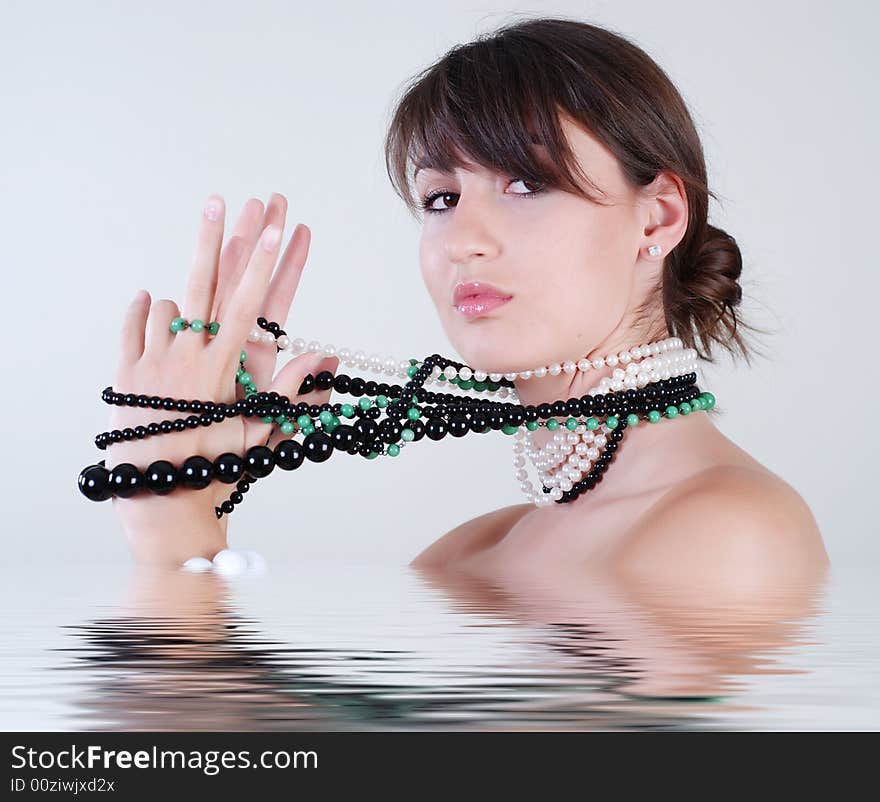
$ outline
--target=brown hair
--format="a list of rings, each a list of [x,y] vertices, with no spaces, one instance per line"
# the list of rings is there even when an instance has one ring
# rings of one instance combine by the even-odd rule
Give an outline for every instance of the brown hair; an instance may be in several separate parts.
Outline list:
[[[489,169],[568,190],[599,204],[601,199],[577,180],[601,192],[579,166],[557,118],[560,109],[587,129],[615,155],[633,187],[648,185],[662,169],[673,172],[683,181],[689,206],[689,221],[683,238],[665,258],[660,283],[637,312],[642,315],[661,298],[667,330],[710,362],[713,342],[748,359],[751,346],[746,345],[741,328],[756,329],[744,323],[735,309],[741,301],[742,256],[734,237],[707,222],[709,197],[718,198],[709,190],[702,146],[687,107],[666,73],[641,49],[621,35],[586,22],[559,17],[531,19],[508,24],[469,43],[454,46],[436,62],[415,76],[394,109],[385,142],[385,165],[394,190],[414,214],[422,208],[411,188],[408,167],[433,167],[447,172],[463,164],[461,154]],[[543,143],[550,157],[548,165],[538,161],[529,143]]]

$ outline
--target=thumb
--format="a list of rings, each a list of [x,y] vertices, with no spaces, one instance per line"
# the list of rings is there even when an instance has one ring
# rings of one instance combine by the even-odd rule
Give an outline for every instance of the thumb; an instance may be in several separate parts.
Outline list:
[[[270,390],[289,398],[292,405],[301,402],[318,405],[329,402],[333,389],[323,390],[314,389],[307,393],[300,395],[299,390],[306,376],[310,374],[314,377],[326,369],[335,375],[339,364],[338,357],[325,357],[318,353],[310,352],[289,361],[278,373],[274,379]],[[280,441],[290,438],[294,434],[285,434],[278,423],[269,424],[258,421],[262,429],[260,442],[273,449]]]

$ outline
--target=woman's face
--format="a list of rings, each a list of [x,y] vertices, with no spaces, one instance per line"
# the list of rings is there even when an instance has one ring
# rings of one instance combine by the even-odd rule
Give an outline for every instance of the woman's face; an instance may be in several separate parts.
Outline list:
[[[629,187],[613,154],[580,127],[563,116],[562,126],[583,170],[606,195],[604,207],[555,187],[529,194],[541,186],[471,164],[472,173],[459,168],[453,175],[424,168],[414,180],[421,200],[438,192],[424,215],[420,243],[421,272],[450,342],[469,366],[489,372],[508,373],[586,356],[630,324],[628,313],[642,297],[660,262],[634,280],[641,247],[645,245],[646,214],[637,193]],[[455,308],[452,294],[458,282],[487,282],[512,297],[506,304],[470,317]]]

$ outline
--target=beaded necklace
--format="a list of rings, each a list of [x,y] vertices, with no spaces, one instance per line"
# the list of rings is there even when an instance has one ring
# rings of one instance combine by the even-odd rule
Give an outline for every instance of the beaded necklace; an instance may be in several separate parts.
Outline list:
[[[187,417],[98,434],[94,443],[101,451],[114,443],[206,426],[240,414],[278,425],[285,436],[301,432],[304,440],[284,439],[273,448],[253,445],[242,457],[229,451],[212,460],[195,454],[176,467],[166,460],[155,460],[143,472],[130,463],[121,463],[108,470],[102,461],[81,470],[77,485],[87,498],[98,501],[150,492],[162,496],[176,489],[203,489],[215,480],[237,487],[215,511],[218,518],[232,512],[252,483],[269,475],[277,467],[288,472],[299,468],[306,459],[320,464],[337,451],[372,459],[398,456],[404,447],[425,437],[434,440],[496,430],[515,437],[513,470],[522,490],[535,506],[570,502],[600,482],[628,427],[714,408],[715,396],[696,387],[696,351],[683,348],[679,338],[670,338],[597,359],[570,361],[508,374],[488,373],[435,354],[421,360],[384,358],[289,337],[278,324],[261,317],[247,341],[274,343],[279,351],[319,351],[353,367],[409,378],[403,386],[323,371],[305,377],[298,394],[330,389],[359,398],[357,405],[293,403],[287,396],[259,391],[245,367],[248,352],[241,350],[236,377],[246,396],[231,404],[118,393],[110,385],[101,393],[104,403],[194,413]],[[525,406],[519,404],[513,380],[596,370],[607,365],[615,370],[579,398]],[[430,391],[424,386],[433,382],[454,384],[464,392],[515,399],[508,402]],[[177,319],[170,326],[175,333],[190,328],[216,334],[220,325]],[[531,433],[543,426],[555,433],[552,441],[539,450],[531,441]],[[540,472],[542,491],[534,491],[524,470],[526,455]],[[341,418],[359,419],[351,426]]]

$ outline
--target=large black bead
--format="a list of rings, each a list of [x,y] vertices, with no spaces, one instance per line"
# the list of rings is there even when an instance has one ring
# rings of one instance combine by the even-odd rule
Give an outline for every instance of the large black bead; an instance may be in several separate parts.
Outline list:
[[[236,454],[229,451],[218,456],[214,461],[213,465],[215,477],[220,481],[226,484],[231,484],[239,480],[242,476],[244,469],[244,461]]]
[[[358,433],[353,426],[346,424],[340,424],[333,429],[330,436],[333,443],[334,448],[346,452],[350,452],[360,443]]]
[[[380,436],[383,442],[390,444],[397,443],[401,438],[401,433],[404,428],[399,421],[389,418],[385,418],[379,425]]]
[[[339,393],[343,394],[347,394],[349,390],[352,378],[345,374],[338,374],[334,379],[333,385],[335,390]]]
[[[328,459],[332,455],[333,449],[333,444],[331,438],[322,430],[316,430],[305,437],[303,444],[305,455],[308,459],[314,462],[322,462]]]
[[[491,430],[488,424],[488,419],[484,412],[474,412],[470,418],[470,427],[472,431],[479,433],[485,433]]]
[[[213,466],[211,461],[202,456],[195,455],[186,459],[181,467],[178,476],[178,482],[184,487],[191,489],[198,490],[203,489],[211,483],[213,476]]]
[[[503,429],[504,426],[507,425],[506,416],[502,411],[496,409],[491,411],[487,416],[490,428],[497,431]]]
[[[441,440],[446,435],[448,428],[445,420],[437,417],[432,417],[425,423],[426,435],[431,439],[437,441]]]
[[[354,429],[357,431],[362,442],[371,441],[375,439],[379,432],[379,427],[372,418],[362,417],[354,425]]]
[[[78,480],[78,485],[81,492],[89,499],[95,501],[102,501],[107,500],[112,497],[113,493],[110,483],[110,473],[107,469],[100,465],[92,465],[84,469],[80,474]]]
[[[266,446],[262,445],[257,445],[248,449],[245,455],[245,463],[246,469],[249,475],[256,478],[262,478],[269,475],[273,470],[275,466],[274,454],[272,450]]]
[[[414,434],[413,442],[416,442],[422,439],[425,435],[425,424],[420,420],[415,420],[407,423],[406,428],[410,429]]]
[[[145,485],[149,490],[158,495],[165,495],[173,491],[177,484],[177,472],[173,465],[166,460],[157,460],[150,464],[144,473],[144,481]]]
[[[143,489],[144,485],[144,477],[134,464],[126,463],[120,463],[111,470],[109,480],[109,484],[113,493],[122,498],[128,498],[134,495]]]
[[[461,437],[470,432],[470,424],[468,418],[463,414],[455,414],[450,417],[448,426],[449,432],[453,437]]]
[[[296,469],[303,463],[305,456],[305,452],[301,444],[297,440],[287,439],[278,443],[274,449],[276,465],[280,468],[287,471]]]

